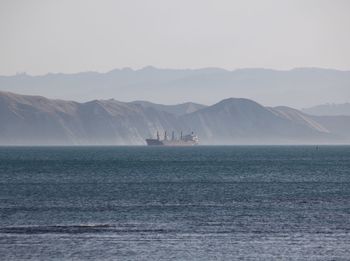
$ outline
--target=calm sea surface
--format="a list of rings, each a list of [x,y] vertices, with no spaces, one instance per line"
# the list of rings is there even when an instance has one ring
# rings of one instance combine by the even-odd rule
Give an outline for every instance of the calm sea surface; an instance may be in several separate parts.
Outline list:
[[[0,147],[0,260],[7,260],[236,260],[350,260],[350,146],[321,146],[317,149],[313,146],[242,146],[213,147],[199,146],[185,148],[143,147]]]

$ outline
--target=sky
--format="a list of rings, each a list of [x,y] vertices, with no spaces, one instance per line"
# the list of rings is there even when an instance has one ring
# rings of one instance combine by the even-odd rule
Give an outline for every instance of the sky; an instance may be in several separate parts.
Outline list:
[[[104,72],[117,68],[129,67],[137,69],[150,65],[161,68],[188,68],[221,67],[229,70],[254,67],[286,70],[297,67],[317,67],[350,70],[350,1],[344,0],[59,0],[0,0],[0,75],[11,75],[23,72],[38,76],[50,72],[74,73],[84,71],[93,71]]]

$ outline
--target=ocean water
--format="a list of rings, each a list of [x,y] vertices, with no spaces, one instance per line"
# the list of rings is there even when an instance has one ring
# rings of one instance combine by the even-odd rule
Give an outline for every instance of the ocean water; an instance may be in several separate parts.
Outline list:
[[[350,260],[350,146],[344,146],[272,146],[200,146],[192,147],[0,147],[0,260],[220,260]]]

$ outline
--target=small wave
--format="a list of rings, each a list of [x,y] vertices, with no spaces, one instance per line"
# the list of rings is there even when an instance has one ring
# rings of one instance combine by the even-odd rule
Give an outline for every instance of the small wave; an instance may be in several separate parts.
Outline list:
[[[149,229],[127,228],[123,228],[112,225],[106,224],[99,224],[95,225],[63,225],[41,226],[22,226],[4,227],[0,228],[0,233],[13,234],[71,234],[94,233],[105,233],[109,232],[120,233],[165,233],[174,232],[173,230],[163,229]]]
[[[106,231],[112,227],[113,226],[109,225],[102,224],[100,225],[63,225],[41,226],[24,226],[8,227],[4,227],[0,228],[0,233],[26,234],[34,234],[57,233],[86,233],[101,232]]]

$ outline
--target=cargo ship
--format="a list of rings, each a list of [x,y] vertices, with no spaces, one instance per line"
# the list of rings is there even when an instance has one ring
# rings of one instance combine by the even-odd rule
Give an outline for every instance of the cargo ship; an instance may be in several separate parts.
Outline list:
[[[183,135],[181,131],[180,138],[176,138],[173,130],[172,135],[170,139],[168,138],[166,130],[164,133],[164,137],[161,141],[159,133],[157,130],[157,135],[156,139],[151,139],[153,138],[146,139],[146,142],[148,146],[187,146],[198,145],[199,141],[197,136],[192,132],[192,133],[187,135]]]

